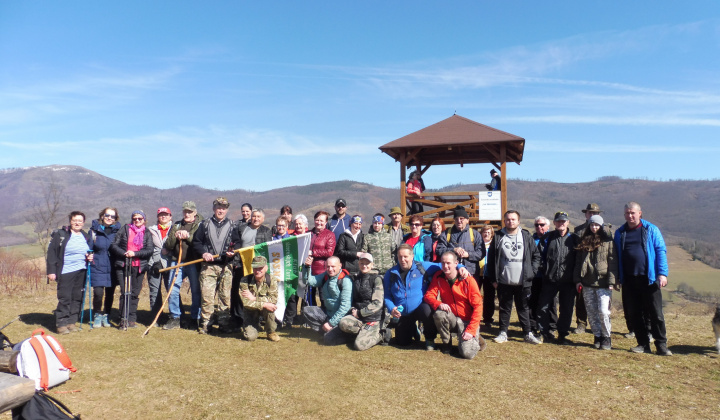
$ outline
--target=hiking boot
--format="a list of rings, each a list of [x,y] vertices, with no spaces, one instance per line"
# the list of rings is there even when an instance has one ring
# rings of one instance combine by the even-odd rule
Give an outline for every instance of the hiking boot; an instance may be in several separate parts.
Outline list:
[[[503,331],[494,339],[495,344],[496,343],[503,343],[507,342],[508,338],[507,337],[507,333]]]
[[[600,349],[603,350],[611,350],[612,345],[611,344],[611,337],[603,337],[601,338],[601,342]]]
[[[452,344],[450,343],[442,343],[440,347],[442,353],[445,354],[450,354],[452,350]]]
[[[137,328],[138,325],[137,324],[135,321],[130,321],[128,324],[128,328]]]
[[[180,319],[178,318],[172,318],[163,326],[162,330],[170,330],[175,329],[180,327]]]
[[[204,335],[208,334],[208,328],[207,324],[205,325],[199,324],[197,330],[199,334]]]
[[[74,324],[70,324],[66,326],[69,332],[71,332],[71,333],[80,331],[80,329]]]
[[[101,321],[102,327],[111,327],[111,325],[108,319],[108,314],[103,314],[102,317]]]
[[[572,343],[571,341],[567,339],[567,335],[560,334],[556,340],[556,344],[561,345],[572,345]]]
[[[635,333],[633,332],[629,332],[625,334],[624,333],[624,337],[628,339],[636,338],[635,337]]]
[[[390,328],[386,328],[382,333],[382,340],[381,345],[385,346],[389,345],[390,342],[392,338],[392,331]]]
[[[586,324],[580,323],[579,322],[575,330],[572,331],[573,334],[584,334],[586,331]]]
[[[657,343],[656,345],[657,351],[657,355],[664,356],[670,356],[673,354],[672,353],[668,348],[666,343]]]
[[[537,345],[537,344],[541,344],[541,341],[536,338],[532,333],[533,332],[529,332],[529,333],[525,335],[524,340],[527,343]]]
[[[425,347],[426,351],[432,351],[436,350],[434,341],[426,340],[425,343]]]
[[[483,337],[478,334],[477,337],[478,342],[479,346],[479,350],[477,351],[482,351],[486,349],[487,345],[486,341]]]
[[[630,351],[634,353],[652,353],[649,343],[645,345],[639,345],[631,348]]]
[[[604,337],[595,336],[594,339],[594,346],[596,349],[600,349],[602,344],[603,338]]]
[[[118,329],[122,330],[126,330],[128,325],[128,322],[125,320],[121,320],[118,325]]]
[[[270,341],[275,342],[280,341],[281,338],[280,337],[276,332],[270,332],[272,333],[268,333],[267,338]]]
[[[91,328],[95,329],[96,328],[101,328],[102,326],[102,314],[96,314],[98,313],[94,314],[93,321],[91,325]]]
[[[58,326],[56,330],[58,335],[65,335],[70,333],[70,332],[66,326]]]
[[[550,332],[542,334],[541,335],[543,342],[549,343],[550,342],[554,341],[556,337],[553,331],[550,331]]]

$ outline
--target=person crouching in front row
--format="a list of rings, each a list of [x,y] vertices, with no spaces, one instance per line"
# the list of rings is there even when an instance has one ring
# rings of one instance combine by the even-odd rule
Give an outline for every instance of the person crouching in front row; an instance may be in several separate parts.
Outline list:
[[[253,273],[240,279],[239,288],[244,311],[242,331],[242,337],[250,342],[257,339],[260,326],[260,318],[264,319],[268,340],[275,342],[281,340],[276,332],[277,326],[275,314],[278,298],[278,282],[267,273],[267,259],[262,256],[255,256],[251,264]]]

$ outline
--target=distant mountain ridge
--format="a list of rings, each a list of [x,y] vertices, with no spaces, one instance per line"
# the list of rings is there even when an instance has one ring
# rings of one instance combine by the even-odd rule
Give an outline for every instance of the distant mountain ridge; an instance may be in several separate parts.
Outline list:
[[[85,212],[88,219],[94,219],[104,206],[118,207],[122,222],[126,223],[132,210],[142,208],[153,222],[156,208],[167,205],[178,217],[183,200],[195,201],[201,214],[210,215],[212,201],[219,195],[227,197],[231,203],[229,214],[234,220],[240,216],[240,204],[247,202],[266,210],[266,223],[273,223],[281,205],[289,204],[296,214],[303,213],[310,219],[317,210],[326,210],[332,214],[335,200],[339,197],[347,199],[349,214],[361,214],[367,219],[377,212],[387,214],[390,207],[399,205],[399,190],[346,180],[280,188],[262,192],[250,191],[251,184],[232,190],[212,190],[193,185],[164,189],[127,184],[78,166],[54,165],[41,167],[0,169],[0,247],[30,242],[32,237],[5,228],[33,221],[33,207],[43,202],[43,191],[53,183],[61,188],[61,208],[62,222],[71,210],[79,209]],[[535,216],[541,214],[551,219],[555,211],[567,211],[574,226],[585,221],[581,210],[590,202],[597,202],[604,211],[603,218],[616,227],[623,223],[623,204],[629,201],[636,201],[642,205],[645,218],[660,227],[666,237],[674,242],[691,241],[717,242],[720,226],[711,216],[720,213],[720,180],[696,181],[692,180],[660,181],[629,179],[609,176],[587,183],[558,183],[542,181],[509,180],[509,207],[519,210],[527,227]],[[484,184],[457,184],[433,191],[485,191]],[[425,183],[430,183],[432,179],[429,173]]]

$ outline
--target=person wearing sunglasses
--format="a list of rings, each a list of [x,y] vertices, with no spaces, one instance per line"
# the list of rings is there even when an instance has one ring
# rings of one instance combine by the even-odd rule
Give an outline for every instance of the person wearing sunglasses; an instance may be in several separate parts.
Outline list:
[[[126,265],[129,261],[130,293],[130,304],[126,310],[124,299],[120,299],[120,312],[122,318],[119,325],[119,329],[136,328],[138,302],[143,283],[143,276],[149,267],[148,263],[153,251],[153,244],[151,236],[148,232],[145,225],[146,217],[142,210],[135,210],[131,216],[131,223],[123,226],[117,233],[109,250],[115,258],[115,274],[121,288],[121,296],[126,292],[124,280]]]
[[[549,308],[554,305],[556,295],[559,300],[559,315],[557,323],[557,344],[569,344],[568,337],[575,301],[576,292],[573,277],[575,265],[576,248],[580,238],[569,230],[569,218],[566,212],[560,211],[555,214],[553,222],[556,229],[545,235],[541,240],[542,257],[541,270],[543,278],[538,306],[539,318],[539,328],[545,342],[556,338],[550,333],[549,318]]]
[[[410,232],[403,237],[403,244],[407,244],[413,248],[413,255],[414,261],[420,262],[427,261],[431,261],[432,247],[432,238],[431,233],[423,228],[424,221],[422,216],[412,215],[409,222],[410,228]]]
[[[530,312],[530,316],[531,328],[536,337],[540,337],[538,306],[542,285],[542,271],[539,270],[532,282],[531,292],[528,301]],[[551,225],[549,220],[545,217],[541,215],[535,218],[534,223],[535,231],[532,236],[535,243],[541,253],[543,251],[542,247],[544,243],[541,240],[547,233]],[[558,301],[556,297],[554,304],[550,305],[549,312],[550,317],[549,326],[552,335],[557,331],[557,309]]]
[[[336,243],[338,242],[341,235],[350,227],[351,221],[351,217],[347,213],[347,204],[344,198],[338,198],[335,203],[335,209],[336,213],[328,220],[328,228],[335,236]]]
[[[113,268],[116,258],[110,254],[110,247],[114,240],[116,234],[121,227],[118,210],[113,207],[105,207],[99,214],[98,219],[92,221],[91,232],[93,239],[93,247],[94,259],[91,268],[91,281],[93,293],[93,328],[110,327],[108,317],[112,308],[115,290],[119,283],[113,275]]]

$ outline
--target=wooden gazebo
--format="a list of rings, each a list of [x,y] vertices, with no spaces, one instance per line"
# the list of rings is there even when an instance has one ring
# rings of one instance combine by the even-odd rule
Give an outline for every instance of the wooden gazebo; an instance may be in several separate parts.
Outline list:
[[[507,210],[507,181],[506,162],[520,163],[523,158],[525,139],[503,131],[487,126],[454,114],[449,118],[383,145],[379,149],[400,163],[400,177],[401,207],[403,214],[407,215],[406,170],[414,167],[423,174],[433,165],[466,164],[489,163],[500,171],[502,180],[501,199],[501,214]],[[424,217],[426,225],[436,215],[445,218],[446,225],[453,223],[451,210],[458,205],[464,206],[469,216],[472,227],[487,223],[499,224],[499,220],[479,220],[479,196],[484,191],[435,193],[425,190],[423,199],[415,200],[422,203],[425,211],[418,214]],[[486,173],[477,179],[490,179]]]

